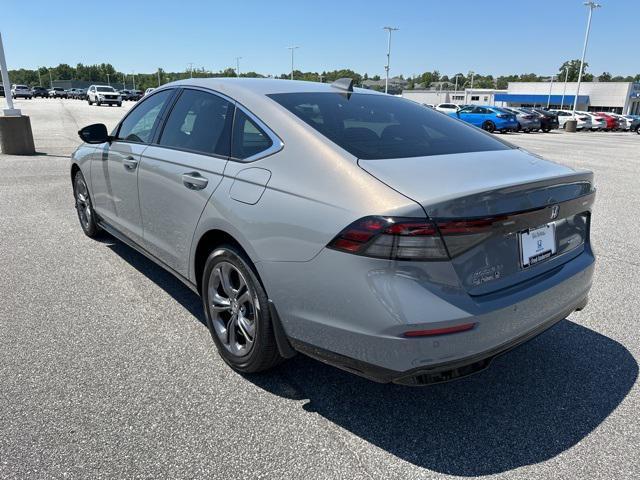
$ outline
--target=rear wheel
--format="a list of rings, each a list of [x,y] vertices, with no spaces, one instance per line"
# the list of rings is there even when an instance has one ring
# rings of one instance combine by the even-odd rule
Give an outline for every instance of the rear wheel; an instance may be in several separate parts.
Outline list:
[[[236,371],[247,373],[264,371],[280,363],[283,359],[279,353],[273,330],[267,296],[247,256],[238,248],[232,245],[222,245],[214,250],[206,260],[202,280],[202,296],[207,324],[219,353],[226,363]]]
[[[495,124],[491,121],[485,121],[482,125],[482,129],[490,133],[494,132],[496,128]]]
[[[551,132],[550,131],[551,129],[549,128],[544,128],[541,130],[545,133]]]

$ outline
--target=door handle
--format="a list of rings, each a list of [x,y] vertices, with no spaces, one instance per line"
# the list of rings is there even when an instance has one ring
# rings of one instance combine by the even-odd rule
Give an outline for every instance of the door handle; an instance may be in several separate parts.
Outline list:
[[[188,188],[194,190],[200,190],[205,188],[208,184],[208,179],[202,176],[197,172],[190,172],[182,175],[183,184]]]
[[[137,166],[139,162],[131,156],[127,157],[123,160],[123,165],[125,169],[132,170],[136,169]]]

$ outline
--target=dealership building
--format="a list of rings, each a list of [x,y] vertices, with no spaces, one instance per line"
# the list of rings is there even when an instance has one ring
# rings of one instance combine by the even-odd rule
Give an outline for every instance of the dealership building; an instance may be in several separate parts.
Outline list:
[[[451,103],[459,105],[470,104],[505,106],[539,106],[560,109],[569,109],[573,107],[578,82],[568,82],[565,87],[564,82],[509,82],[507,90],[479,89],[469,89],[454,91],[444,91],[435,89],[413,90],[403,90],[402,96],[419,103],[436,105],[442,103]],[[619,113],[640,115],[640,83],[626,82],[582,82],[580,88],[577,105],[577,110],[594,111],[607,111]]]
[[[606,111],[624,114],[640,114],[640,83],[626,82],[583,82],[580,87],[580,91],[578,96],[577,109],[587,111]],[[563,82],[509,82],[507,92],[496,95],[495,100],[510,106],[548,106],[559,109],[563,108],[568,109],[573,107],[578,82],[570,82],[565,85]]]

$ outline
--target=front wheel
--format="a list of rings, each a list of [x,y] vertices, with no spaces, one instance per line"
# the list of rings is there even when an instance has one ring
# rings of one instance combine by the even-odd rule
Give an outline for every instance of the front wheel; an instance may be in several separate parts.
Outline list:
[[[89,106],[93,105],[93,103],[91,99],[89,98],[87,98],[88,105],[91,105]]]
[[[91,238],[95,238],[101,231],[100,227],[97,225],[95,213],[92,204],[89,192],[82,172],[79,169],[74,176],[74,181],[73,185],[74,189],[75,205],[80,223],[83,230],[86,235]]]
[[[247,256],[238,248],[232,245],[222,245],[214,250],[206,260],[202,280],[202,296],[207,324],[220,355],[229,366],[238,372],[251,373],[267,370],[284,360],[279,353],[273,329],[267,296]]]
[[[490,121],[483,122],[482,129],[490,133],[494,132],[496,128],[496,127],[494,123]]]
[[[122,105],[122,102],[118,102],[117,105],[119,107],[123,106]]]
[[[545,133],[551,132],[550,131],[551,129],[549,128],[544,128],[541,130]]]

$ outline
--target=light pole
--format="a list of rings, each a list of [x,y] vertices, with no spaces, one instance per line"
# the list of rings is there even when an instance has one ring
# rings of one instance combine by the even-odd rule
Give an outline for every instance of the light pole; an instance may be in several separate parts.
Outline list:
[[[188,66],[189,66],[190,78],[193,78],[193,63],[189,63]]]
[[[42,87],[42,82],[41,77],[40,68],[38,68],[38,74],[39,82],[39,86]]]
[[[122,75],[123,85],[123,90],[126,89],[126,75],[124,74]]]
[[[456,74],[455,77],[455,85],[454,92],[458,93],[457,92],[458,84],[458,80],[459,74]]]
[[[475,73],[476,72],[470,71],[471,76],[470,83],[470,88],[472,94],[473,92],[473,84]],[[467,92],[465,89],[465,92],[464,103],[467,104]],[[466,85],[466,82],[465,83]]]
[[[48,69],[48,73],[50,78],[50,88],[54,88],[52,86],[52,78],[50,69]]]
[[[565,72],[565,77],[563,91],[561,103],[561,110],[564,110],[564,102],[566,91],[567,82],[568,78],[568,67],[565,66],[564,68]]]
[[[110,76],[107,72],[106,77],[107,75],[108,84],[110,87]]]
[[[132,76],[133,90],[136,90],[135,79],[135,74],[133,70],[132,72]]]
[[[547,104],[547,109],[551,108],[550,107],[550,99],[552,92],[553,83],[554,79],[554,75],[552,75],[551,78]]]
[[[575,117],[575,112],[577,108],[578,97],[583,73],[584,63],[590,30],[593,10],[602,6],[592,1],[590,1],[583,4],[589,8],[588,19],[584,42],[579,74],[574,102],[572,115]]]
[[[293,80],[294,70],[294,51],[299,48],[301,48],[298,46],[291,46],[287,47],[291,52],[291,70],[290,79]]]
[[[11,90],[11,86],[7,68],[2,39],[1,32],[0,35],[0,74],[3,84],[5,88],[5,95],[6,109],[3,109],[4,116],[21,116],[21,111],[14,108],[13,99]]]
[[[161,85],[160,72],[160,68],[158,68],[157,73],[158,87],[162,86]]]
[[[242,57],[236,57],[236,76],[239,77],[240,75],[240,59],[244,58]]]
[[[390,60],[391,33],[393,31],[397,31],[400,29],[395,27],[386,26],[382,28],[388,32],[388,40],[387,59],[387,63],[385,67],[386,74],[385,85],[385,93],[388,93],[388,82],[389,78]]]

